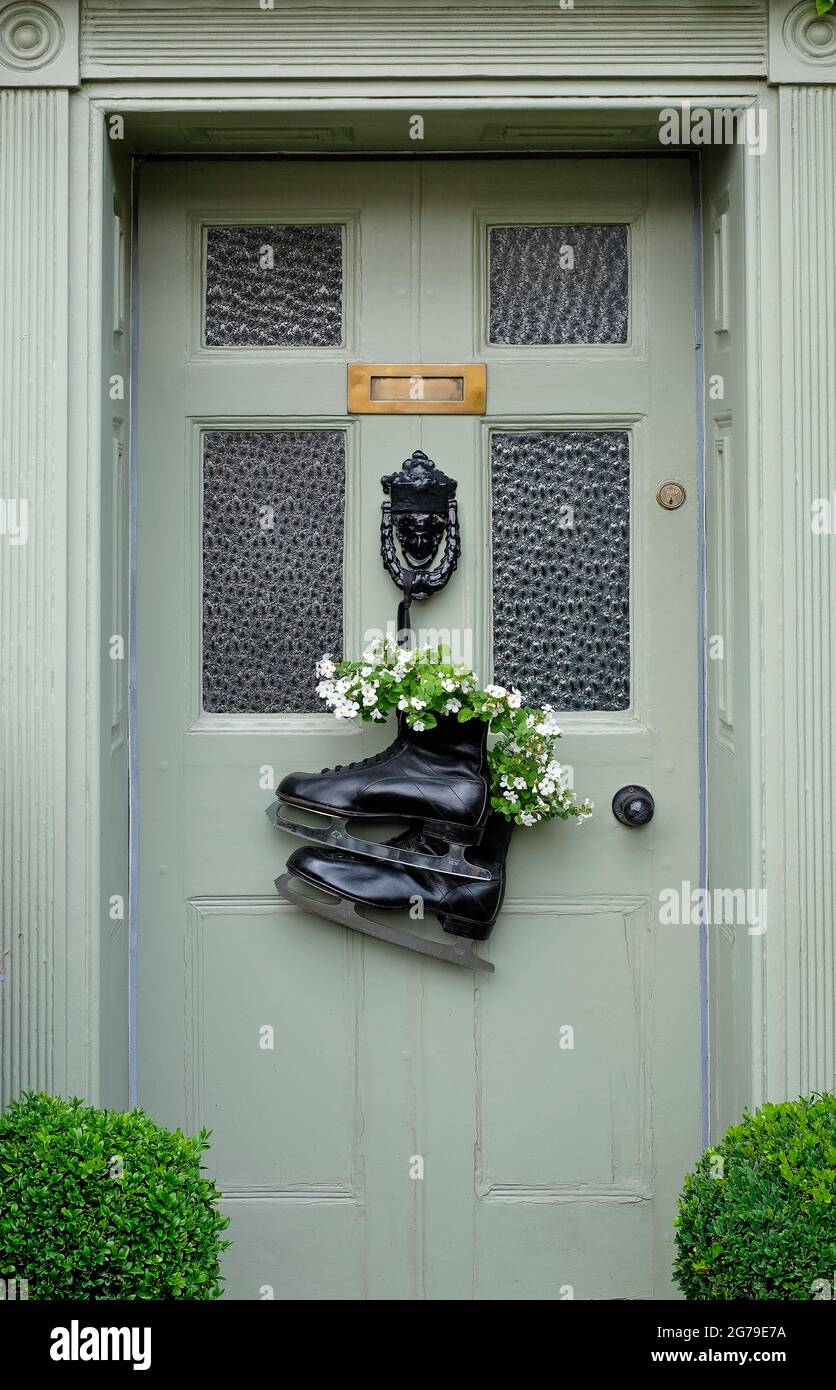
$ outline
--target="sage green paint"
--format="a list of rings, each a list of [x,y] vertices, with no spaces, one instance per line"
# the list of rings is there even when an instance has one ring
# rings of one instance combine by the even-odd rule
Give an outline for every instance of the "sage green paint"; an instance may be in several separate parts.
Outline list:
[[[488,130],[537,131],[538,148],[588,142],[590,121],[602,122],[598,145],[616,151],[643,125],[652,142],[656,108],[671,101],[728,105],[755,100],[769,111],[769,149],[764,159],[747,159],[741,147],[729,152],[740,170],[744,239],[742,259],[745,437],[735,441],[736,505],[747,509],[748,549],[732,556],[736,592],[743,594],[749,645],[747,703],[735,709],[738,751],[733,784],[724,787],[728,759],[714,762],[713,815],[729,801],[746,808],[747,830],[728,814],[723,824],[736,843],[725,855],[738,881],[769,885],[770,928],[746,944],[752,1003],[724,992],[721,1012],[737,1006],[736,1081],[728,1084],[729,1048],[715,1052],[711,1084],[724,1090],[723,1109],[833,1084],[833,931],[826,880],[833,791],[827,747],[834,673],[827,618],[827,539],[809,537],[810,499],[832,491],[834,407],[826,376],[833,358],[832,297],[822,291],[822,268],[833,263],[833,64],[819,42],[815,53],[787,18],[815,6],[770,0],[768,54],[750,25],[744,51],[716,26],[678,27],[685,3],[654,5],[652,23],[664,21],[672,40],[664,55],[641,39],[649,10],[612,3],[611,26],[627,19],[613,50],[621,76],[601,81],[600,56],[591,48],[594,72],[569,64],[531,82],[500,56],[489,78],[461,43],[462,76],[428,78],[420,52],[393,71],[385,14],[377,30],[379,81],[341,64],[336,81],[312,50],[308,82],[276,84],[275,73],[243,82],[265,58],[258,40],[247,54],[238,15],[205,2],[227,26],[211,76],[195,80],[202,58],[188,33],[179,35],[153,82],[138,78],[139,65],[158,38],[158,9],[145,5],[142,25],[123,27],[108,55],[90,55],[90,6],[81,7],[82,86],[65,61],[75,47],[75,7],[61,2],[66,46],[47,70],[35,52],[29,73],[4,71],[2,85],[23,80],[33,90],[3,121],[6,239],[9,265],[20,265],[17,248],[47,247],[9,301],[6,362],[18,367],[24,342],[33,368],[7,372],[0,384],[4,421],[41,422],[17,455],[7,450],[5,497],[24,493],[42,522],[28,549],[9,553],[25,586],[8,585],[8,621],[0,625],[7,757],[2,835],[4,929],[32,945],[30,976],[20,956],[3,994],[4,1095],[33,1084],[107,1100],[99,1065],[119,1042],[126,1002],[100,1013],[100,948],[111,879],[102,869],[101,844],[114,831],[101,782],[111,735],[100,693],[108,604],[100,592],[102,530],[111,520],[99,504],[101,484],[111,465],[110,440],[100,438],[107,365],[99,338],[109,200],[104,194],[107,112],[126,115],[126,149],[141,118],[137,150],[208,148],[207,126],[297,122],[306,128],[413,111],[417,91],[440,148],[459,149],[463,122],[473,145],[485,146]],[[726,842],[719,830],[708,838],[711,856]],[[113,23],[133,17],[113,0]],[[746,74],[762,72],[767,58],[770,84]],[[725,2],[717,16],[735,25]],[[517,149],[532,135],[514,134]]]
[[[101,340],[103,376],[108,386],[102,393],[101,428],[102,465],[100,498],[101,536],[100,561],[102,642],[100,651],[101,785],[102,806],[101,875],[103,894],[98,958],[100,1023],[98,1038],[101,1103],[115,1109],[125,1109],[129,1091],[128,947],[129,929],[129,787],[128,758],[129,724],[129,568],[130,470],[129,441],[131,308],[130,304],[131,162],[110,141],[104,148],[105,175],[102,232],[103,291],[101,306]]]
[[[690,186],[686,161],[562,162],[168,165],[145,169],[141,188],[138,579],[138,700],[141,824],[139,934],[140,1100],[161,1122],[213,1129],[212,1168],[228,1198],[234,1243],[226,1264],[230,1295],[255,1299],[266,1285],[280,1298],[525,1298],[647,1296],[667,1290],[673,1196],[699,1145],[697,928],[657,924],[659,888],[697,879],[696,535]],[[200,427],[336,424],[347,429],[346,649],[394,617],[395,594],[376,557],[381,475],[419,446],[459,480],[464,555],[454,580],[415,621],[472,636],[475,667],[490,674],[489,430],[573,426],[627,428],[632,440],[634,706],[624,714],[566,715],[564,758],[599,809],[592,823],[518,832],[510,859],[509,901],[487,950],[497,969],[488,982],[339,930],[277,901],[271,884],[294,843],[273,831],[263,814],[271,784],[287,770],[355,759],[386,743],[388,732],[339,726],[324,716],[210,716],[200,712]],[[201,222],[296,217],[344,218],[349,226],[347,351],[208,351],[200,347]],[[493,349],[483,341],[484,224],[492,220],[627,220],[634,264],[631,341],[621,348]],[[488,417],[345,416],[345,361],[487,361]],[[652,787],[658,816],[643,833],[618,827],[608,807],[616,788],[634,780]],[[669,515],[654,500],[673,460],[692,501]]]
[[[750,350],[745,330],[746,244],[744,181],[746,165],[735,148],[710,151],[702,167],[704,275],[703,307],[706,420],[705,471],[706,509],[706,589],[708,852],[711,889],[756,889],[759,877],[751,855],[752,822],[757,810],[751,804],[752,750],[749,567],[751,516],[747,501],[747,446],[746,355]],[[708,933],[711,1071],[711,1138],[717,1139],[739,1118],[751,1095],[752,967],[763,946],[760,922],[735,921],[731,912],[727,921],[712,922]]]

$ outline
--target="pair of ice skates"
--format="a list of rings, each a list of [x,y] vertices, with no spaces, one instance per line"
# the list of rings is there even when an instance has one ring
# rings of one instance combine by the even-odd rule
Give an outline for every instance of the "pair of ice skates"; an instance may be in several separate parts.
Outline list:
[[[294,851],[276,885],[283,897],[326,918],[362,932],[476,970],[493,972],[493,965],[475,955],[472,944],[489,937],[504,897],[506,856],[513,824],[491,811],[486,722],[475,718],[461,724],[453,717],[441,717],[432,730],[414,730],[401,715],[396,740],[380,754],[315,774],[295,773],[285,776],[267,813],[274,825],[314,843]],[[458,938],[449,944],[383,925],[358,909],[408,909],[418,900],[436,915],[444,932]],[[347,826],[354,821],[407,823],[407,831],[381,843],[356,837]],[[297,818],[299,809],[329,817],[322,826],[305,824]],[[328,894],[324,900],[311,897],[297,888],[298,881]]]

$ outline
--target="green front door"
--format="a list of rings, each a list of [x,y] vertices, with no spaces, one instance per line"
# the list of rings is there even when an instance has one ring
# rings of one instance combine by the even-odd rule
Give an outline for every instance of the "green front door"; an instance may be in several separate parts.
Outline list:
[[[700,1144],[698,929],[659,922],[659,892],[698,881],[697,533],[691,215],[688,168],[684,160],[508,160],[504,161],[171,163],[145,166],[141,186],[137,604],[137,691],[139,776],[138,1063],[140,1103],[166,1124],[214,1130],[210,1162],[232,1218],[226,1289],[234,1298],[592,1298],[661,1296],[668,1292],[674,1195]],[[458,482],[463,557],[448,588],[414,613],[415,625],[443,631],[477,671],[563,710],[563,759],[596,807],[594,819],[515,832],[505,909],[486,947],[497,973],[482,977],[348,932],[280,901],[272,884],[296,842],[271,827],[263,812],[281,775],[359,758],[385,745],[393,731],[337,723],[319,710],[312,664],[323,650],[357,655],[366,636],[394,619],[397,595],[378,558],[380,479],[419,447]],[[487,363],[487,415],[348,415],[346,363]],[[650,788],[657,806],[650,826],[629,830],[610,811],[614,792],[631,783]],[[655,493],[669,479],[685,486],[686,504],[667,512]]]

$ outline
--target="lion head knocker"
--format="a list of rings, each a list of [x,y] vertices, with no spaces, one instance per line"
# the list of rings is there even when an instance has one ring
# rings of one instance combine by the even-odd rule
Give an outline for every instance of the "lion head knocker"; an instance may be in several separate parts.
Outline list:
[[[406,597],[399,610],[399,629],[407,627],[409,606],[412,599],[422,600],[445,586],[456,567],[460,552],[460,539],[455,495],[457,483],[440,471],[424,452],[417,450],[402,464],[402,470],[381,478],[383,490],[388,495],[382,503],[381,522],[381,553],[385,568]],[[446,535],[443,557],[435,568],[430,567]],[[396,537],[407,566],[402,565],[396,549]]]

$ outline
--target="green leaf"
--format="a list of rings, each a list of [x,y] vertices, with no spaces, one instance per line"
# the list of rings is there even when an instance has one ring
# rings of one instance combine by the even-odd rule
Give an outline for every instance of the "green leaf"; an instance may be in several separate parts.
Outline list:
[[[836,1227],[833,1215],[836,1193],[836,1167],[832,1160],[836,1134],[836,1097],[827,1093],[780,1103],[767,1103],[730,1129],[720,1144],[705,1152],[683,1183],[675,1229],[676,1255],[673,1274],[688,1300],[810,1300],[816,1278],[831,1278],[836,1262]]]
[[[439,645],[407,650],[388,642],[373,645],[361,661],[331,662],[332,672],[325,678],[324,699],[342,717],[348,701],[362,721],[385,718],[396,708],[405,707],[407,724],[419,731],[434,729],[442,719],[449,718],[447,703],[452,698],[460,707],[455,716],[462,725],[476,718],[486,723],[496,740],[488,755],[491,777],[492,806],[508,819],[526,827],[557,818],[588,817],[593,809],[589,803],[579,803],[573,792],[564,786],[555,751],[559,733],[554,727],[551,713],[524,705],[519,692],[495,686],[479,690],[474,672],[466,664],[453,664],[446,649]],[[370,687],[376,692],[375,702],[369,705]],[[415,710],[414,701],[418,699],[424,708]],[[344,687],[337,695],[337,683]]]
[[[15,1178],[0,1184],[0,1273],[28,1280],[30,1300],[217,1298],[221,1294],[220,1255],[228,1243],[219,1236],[229,1223],[217,1210],[221,1193],[201,1172],[199,1154],[208,1145],[205,1132],[197,1139],[162,1128],[141,1111],[122,1113],[100,1110],[77,1100],[31,1093],[10,1104],[0,1119],[0,1150],[10,1161],[1,1166]],[[124,1177],[118,1183],[109,1175],[114,1154],[124,1162]]]
[[[821,15],[825,14],[832,9],[836,0],[816,0],[816,6],[817,14]]]

